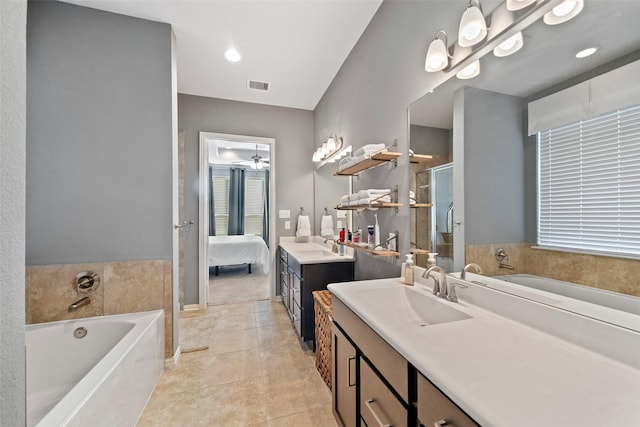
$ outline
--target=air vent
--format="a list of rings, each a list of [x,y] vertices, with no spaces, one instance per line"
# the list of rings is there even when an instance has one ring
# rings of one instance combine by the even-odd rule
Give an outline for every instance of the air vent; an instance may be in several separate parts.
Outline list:
[[[255,81],[249,80],[248,83],[248,88],[263,91],[268,91],[269,89],[269,83],[265,82]]]

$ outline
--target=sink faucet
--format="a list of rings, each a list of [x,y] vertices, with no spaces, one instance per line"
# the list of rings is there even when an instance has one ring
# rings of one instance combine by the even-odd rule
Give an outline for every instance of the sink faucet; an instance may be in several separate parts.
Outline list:
[[[87,305],[91,303],[91,301],[90,297],[86,296],[81,299],[71,304],[68,308],[68,312],[73,312],[77,311],[77,309],[85,305]]]
[[[326,244],[330,239],[332,242],[332,253],[338,253],[338,247],[336,242],[337,241],[330,238],[326,238],[323,243]]]
[[[482,269],[478,264],[474,263],[470,263],[466,265],[465,266],[462,271],[461,274],[460,278],[465,281],[466,274],[469,270],[473,269],[479,274],[483,274],[483,270]]]
[[[433,294],[443,298],[447,297],[447,289],[446,272],[441,267],[437,266],[432,266],[423,273],[422,277],[428,279],[430,276],[434,281]],[[435,276],[431,273],[438,273],[438,276]]]

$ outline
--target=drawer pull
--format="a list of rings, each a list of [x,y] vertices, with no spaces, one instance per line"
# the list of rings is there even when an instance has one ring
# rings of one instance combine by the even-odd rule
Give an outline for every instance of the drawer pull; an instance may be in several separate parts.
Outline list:
[[[434,427],[443,427],[449,425],[447,421],[443,419],[439,421],[437,421],[434,423]]]
[[[365,401],[365,404],[379,426],[380,427],[392,427],[392,424],[383,422],[381,418],[375,411],[373,408],[372,404],[375,403],[375,399],[369,399]]]

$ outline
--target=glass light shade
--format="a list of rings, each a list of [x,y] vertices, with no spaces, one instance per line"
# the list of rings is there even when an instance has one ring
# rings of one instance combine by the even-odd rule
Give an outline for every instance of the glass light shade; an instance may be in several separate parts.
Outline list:
[[[522,32],[518,32],[506,40],[493,50],[494,55],[498,57],[503,57],[508,56],[520,50],[523,46],[523,37]]]
[[[469,5],[463,14],[460,23],[458,37],[458,44],[462,47],[469,47],[478,43],[487,36],[487,32],[486,21],[479,7],[473,5]]]
[[[537,0],[507,0],[506,2],[506,6],[508,10],[513,11],[519,10],[524,8],[530,5],[536,1]]]
[[[255,163],[256,167],[256,169],[259,169],[257,170],[263,169],[264,165],[261,161]]]
[[[327,160],[327,163],[335,163],[336,159],[335,156]]]
[[[312,161],[314,162],[318,162],[320,161],[320,157],[317,151],[314,151],[313,155],[312,156]]]
[[[336,149],[336,142],[334,138],[333,137],[329,137],[329,138],[327,141],[327,147],[329,151],[332,151]]]
[[[321,147],[321,150],[323,155],[327,155],[330,151],[328,148],[328,143],[326,142],[324,142]]]
[[[425,64],[425,71],[430,72],[435,72],[440,71],[448,66],[448,55],[447,48],[444,41],[439,38],[435,38],[429,45],[426,57]]]
[[[546,25],[557,25],[568,21],[578,15],[582,10],[584,6],[584,0],[566,0],[544,15],[543,20]]]
[[[456,77],[460,79],[470,79],[475,77],[479,75],[480,71],[480,65],[479,60],[477,60],[473,62],[456,74]]]

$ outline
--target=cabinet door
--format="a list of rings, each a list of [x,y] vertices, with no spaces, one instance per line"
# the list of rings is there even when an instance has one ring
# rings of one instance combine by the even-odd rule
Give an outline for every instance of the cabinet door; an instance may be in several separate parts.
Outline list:
[[[332,326],[332,357],[333,383],[332,387],[333,401],[333,409],[335,417],[345,427],[354,427],[357,425],[356,418],[356,350],[335,325]]]
[[[362,419],[368,427],[386,427],[393,426],[398,427],[408,425],[408,412],[404,405],[396,398],[392,392],[382,381],[369,365],[365,359],[360,358],[360,411]]]
[[[478,425],[422,375],[418,373],[417,386],[418,390],[417,399],[417,413],[420,426],[429,426],[440,425],[450,427],[478,427]]]

